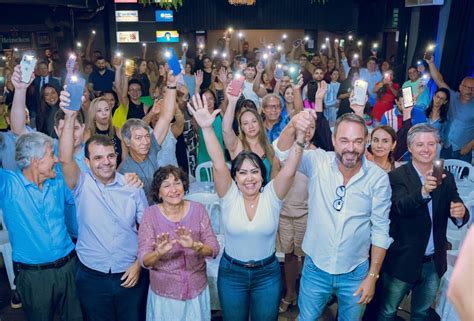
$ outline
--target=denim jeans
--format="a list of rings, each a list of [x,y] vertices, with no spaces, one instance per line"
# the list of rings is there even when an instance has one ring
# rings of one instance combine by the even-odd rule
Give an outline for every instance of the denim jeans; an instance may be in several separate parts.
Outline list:
[[[299,305],[300,310],[299,321],[311,321],[318,320],[324,309],[331,295],[336,294],[338,301],[338,307],[339,321],[351,321],[360,320],[365,310],[365,305],[358,304],[361,295],[353,296],[353,293],[357,290],[361,283],[367,276],[369,268],[369,261],[367,260],[362,263],[351,272],[340,274],[330,274],[318,268],[313,262],[311,258],[307,256],[305,259],[300,286]]]
[[[450,147],[446,148],[442,148],[440,153],[440,157],[444,159],[456,159],[468,162],[470,165],[472,161],[472,151],[466,154],[467,155],[462,155],[460,154],[460,150],[454,151],[453,150],[451,145]]]
[[[403,299],[411,290],[412,292],[411,303],[411,321],[418,321],[427,320],[429,312],[428,311],[434,300],[439,286],[440,281],[433,261],[430,261],[423,264],[421,276],[419,280],[416,284],[407,283],[393,277],[385,273],[384,275],[383,294],[383,301],[378,320],[381,321],[388,321],[396,319],[397,310]]]
[[[275,321],[278,317],[278,308],[281,291],[281,274],[278,260],[275,256],[273,263],[260,267],[250,268],[242,267],[232,263],[222,255],[219,267],[217,284],[219,297],[224,321],[249,321],[249,314],[252,321]]]

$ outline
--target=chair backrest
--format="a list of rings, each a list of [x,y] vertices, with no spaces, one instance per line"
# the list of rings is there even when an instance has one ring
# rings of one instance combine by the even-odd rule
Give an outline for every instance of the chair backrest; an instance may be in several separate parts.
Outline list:
[[[191,194],[185,196],[186,200],[193,201],[203,204],[209,216],[213,230],[215,234],[223,234],[223,230],[221,233],[221,216],[220,203],[218,198],[215,193],[200,192]]]
[[[464,161],[455,159],[447,159],[445,160],[444,161],[444,168],[451,173],[452,173],[455,179],[458,180],[469,177],[471,175],[472,177],[472,169],[473,169],[472,165]]]
[[[195,175],[196,181],[200,182],[205,181],[213,182],[213,165],[212,161],[208,161],[200,164],[196,167]]]

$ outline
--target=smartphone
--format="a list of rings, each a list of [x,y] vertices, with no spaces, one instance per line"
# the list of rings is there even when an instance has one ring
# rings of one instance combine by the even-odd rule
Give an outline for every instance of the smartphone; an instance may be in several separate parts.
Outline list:
[[[437,184],[438,186],[441,185],[442,181],[442,177],[444,169],[444,159],[438,159],[433,161],[433,169],[432,176],[434,176],[437,180]]]
[[[243,57],[240,59],[240,64],[247,64],[247,58]]]
[[[301,45],[302,41],[301,39],[298,39],[294,41],[293,44],[296,48],[297,47]]]
[[[69,70],[74,70],[76,61],[76,56],[73,54],[71,54],[68,59],[66,63],[66,69]]]
[[[358,79],[355,83],[354,90],[354,102],[358,105],[365,105],[365,101],[367,92],[368,84],[365,80]]]
[[[299,66],[295,64],[292,64],[288,66],[288,72],[290,76],[293,81],[294,84],[297,84],[298,82],[298,78],[300,70],[299,71]]]
[[[413,106],[414,104],[412,88],[410,87],[406,87],[402,89],[403,96],[404,108],[409,108]]]
[[[177,56],[176,53],[173,48],[168,48],[166,53],[165,54],[166,59],[169,66],[172,71],[174,76],[178,76],[181,72],[182,70],[181,65]]]
[[[345,40],[343,39],[341,39],[339,43],[339,47],[342,49],[343,49],[345,44]]]
[[[238,97],[243,86],[244,82],[244,77],[240,73],[235,75],[230,85],[232,89],[230,93],[230,95],[235,96],[233,97]]]
[[[284,75],[284,73],[283,66],[280,64],[278,64],[275,71],[275,78],[278,79],[282,79]]]
[[[29,83],[30,79],[31,81],[31,76],[34,71],[37,61],[37,60],[34,56],[28,55],[24,55],[22,58],[20,65],[22,74],[21,78],[21,82],[25,83]]]
[[[434,51],[430,48],[429,48],[425,51],[424,55],[424,59],[426,60],[430,60],[432,58]]]
[[[133,74],[135,70],[135,61],[131,59],[125,59],[125,74],[127,77],[131,77]]]
[[[425,88],[430,80],[430,76],[429,78],[428,74],[424,74],[421,79],[422,84]]]
[[[70,98],[70,104],[68,108],[67,106],[67,109],[76,111],[80,110],[81,106],[83,93],[84,91],[85,83],[86,83],[84,78],[78,77],[77,75],[73,75],[68,79],[67,84],[67,91],[70,95],[69,100]]]

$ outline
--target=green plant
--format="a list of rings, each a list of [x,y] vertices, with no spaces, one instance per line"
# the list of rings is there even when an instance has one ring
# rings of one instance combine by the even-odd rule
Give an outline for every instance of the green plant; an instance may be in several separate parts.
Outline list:
[[[143,6],[155,4],[164,9],[169,10],[173,8],[177,11],[180,6],[183,6],[183,0],[139,0],[139,3],[143,5]]]

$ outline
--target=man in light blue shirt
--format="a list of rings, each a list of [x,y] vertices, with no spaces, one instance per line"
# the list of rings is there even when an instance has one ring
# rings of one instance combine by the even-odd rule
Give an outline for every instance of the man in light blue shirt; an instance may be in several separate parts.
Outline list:
[[[147,291],[148,283],[146,278],[140,276],[141,268],[137,260],[138,242],[138,226],[147,203],[143,189],[126,186],[125,176],[116,172],[117,158],[111,138],[101,135],[94,135],[85,144],[85,157],[89,172],[81,171],[74,157],[73,137],[75,120],[77,112],[65,109],[64,125],[59,142],[59,158],[66,183],[73,192],[76,205],[78,228],[78,239],[76,249],[80,260],[76,280],[80,301],[91,321],[100,320],[116,320],[139,321],[139,309]],[[66,100],[62,92],[61,107],[68,107]]]
[[[360,320],[365,309],[365,304],[369,303],[373,297],[376,283],[386,250],[392,241],[389,235],[389,217],[391,191],[388,177],[384,171],[375,164],[367,160],[364,155],[368,134],[362,114],[364,106],[351,106],[358,114],[345,114],[336,121],[333,138],[335,152],[326,152],[319,149],[304,153],[299,170],[308,176],[309,200],[308,206],[309,210],[308,223],[302,247],[307,256],[305,260],[301,282],[299,301],[300,312],[299,320],[305,321],[318,319],[330,297],[334,292],[338,299],[341,320]],[[309,116],[308,112],[302,112],[292,118],[277,142],[273,144],[278,158],[284,159],[286,152],[295,141],[296,128],[303,126]],[[369,251],[371,251],[371,260],[369,268]]]
[[[411,87],[413,95],[416,99],[415,98],[416,103],[415,107],[423,111],[427,108],[430,102],[429,90],[427,88],[426,84],[424,84],[424,81],[416,67],[412,66],[408,68],[408,75],[409,79],[403,83],[402,88]]]
[[[53,149],[53,139],[41,133],[35,132],[25,134],[19,137],[16,143],[16,160],[19,170],[15,172],[0,169],[0,206],[4,213],[4,222],[9,232],[9,236],[12,247],[17,289],[23,305],[23,309],[28,320],[52,320],[56,310],[65,320],[83,321],[74,281],[76,258],[73,244],[68,234],[64,219],[65,205],[71,202],[70,194],[64,180],[56,177],[55,166],[57,162]]]
[[[373,56],[370,56],[367,62],[367,68],[359,68],[359,78],[364,80],[368,82],[368,91],[369,97],[368,101],[372,108],[375,104],[377,99],[377,94],[373,92],[373,90],[376,84],[381,81],[383,77],[382,74],[378,68],[377,63],[377,58]],[[347,58],[341,59],[345,74],[348,75],[350,68],[347,62]],[[358,68],[358,65],[354,66]]]
[[[456,92],[449,87],[444,80],[441,74],[435,65],[432,57],[428,62],[432,78],[440,88],[447,88],[450,92],[450,104],[447,121],[448,130],[447,139],[447,144],[441,149],[441,157],[445,159],[459,159],[471,163],[472,161],[472,151],[474,147],[474,77],[465,77],[459,86],[459,92]]]

